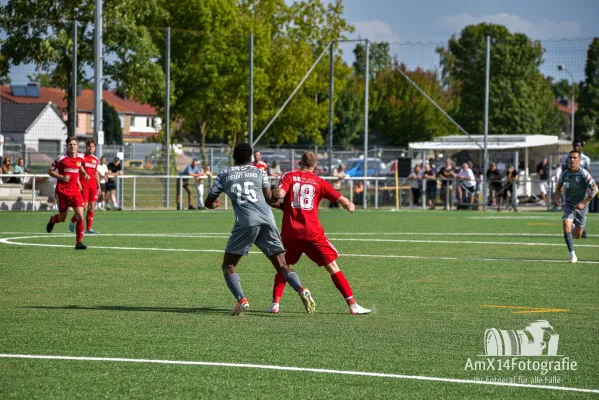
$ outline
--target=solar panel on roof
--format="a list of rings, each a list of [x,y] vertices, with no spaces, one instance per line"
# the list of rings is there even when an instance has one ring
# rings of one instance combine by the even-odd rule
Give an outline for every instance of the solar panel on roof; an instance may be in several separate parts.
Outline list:
[[[36,85],[27,85],[26,88],[26,93],[27,97],[40,97],[40,88]]]
[[[11,85],[12,92],[13,96],[20,97],[27,97],[26,87],[23,85]]]

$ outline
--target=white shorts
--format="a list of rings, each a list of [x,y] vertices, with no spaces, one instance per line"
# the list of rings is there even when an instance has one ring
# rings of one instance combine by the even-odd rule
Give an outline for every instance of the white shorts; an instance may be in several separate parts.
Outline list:
[[[539,186],[540,184],[540,190],[542,194],[547,194],[549,185],[548,186],[548,181],[540,181]]]

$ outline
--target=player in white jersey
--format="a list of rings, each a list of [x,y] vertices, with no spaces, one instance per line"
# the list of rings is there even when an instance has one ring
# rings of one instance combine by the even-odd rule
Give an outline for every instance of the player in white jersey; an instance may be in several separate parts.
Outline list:
[[[569,168],[563,171],[559,178],[556,190],[556,205],[560,207],[562,190],[565,190],[565,202],[563,212],[563,219],[564,236],[570,255],[570,262],[573,263],[577,262],[577,257],[574,250],[572,230],[574,224],[574,239],[580,239],[586,223],[586,217],[589,209],[588,205],[597,194],[598,190],[597,185],[587,170],[580,168],[580,152],[572,150],[569,154]]]
[[[239,276],[236,271],[236,267],[242,256],[247,256],[251,247],[255,244],[269,259],[277,272],[285,276],[287,282],[299,295],[307,312],[312,313],[315,308],[315,303],[309,290],[303,287],[297,275],[287,264],[285,258],[285,251],[270,206],[272,195],[269,179],[265,172],[250,164],[252,153],[252,147],[247,143],[240,143],[234,148],[233,155],[235,165],[220,172],[216,178],[204,205],[211,210],[220,205],[219,194],[224,192],[231,200],[235,214],[235,223],[226,247],[222,265],[222,269],[228,288],[238,301],[231,315],[237,315],[249,307],[248,302],[242,290]]]

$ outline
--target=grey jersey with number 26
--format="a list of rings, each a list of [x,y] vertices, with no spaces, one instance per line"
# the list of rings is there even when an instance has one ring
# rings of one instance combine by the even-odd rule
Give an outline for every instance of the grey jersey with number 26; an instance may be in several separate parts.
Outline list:
[[[236,217],[236,222],[234,228],[248,227],[267,224],[276,226],[273,214],[270,207],[266,202],[263,192],[263,188],[270,187],[270,183],[267,175],[261,170],[248,164],[229,167],[219,173],[214,182],[210,192],[212,195],[217,196],[223,192],[231,199]]]

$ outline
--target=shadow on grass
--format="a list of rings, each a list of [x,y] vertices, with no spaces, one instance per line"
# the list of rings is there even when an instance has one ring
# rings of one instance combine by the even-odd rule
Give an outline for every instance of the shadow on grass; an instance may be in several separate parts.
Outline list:
[[[176,307],[150,307],[136,306],[91,306],[69,305],[67,306],[22,306],[18,308],[35,309],[64,310],[88,310],[111,311],[155,312],[201,314],[230,314],[232,309],[219,308],[213,307],[182,308]],[[291,315],[286,315],[267,313],[261,310],[247,310],[242,313],[254,316],[263,317],[272,317],[279,318],[292,317],[298,314],[305,314],[305,312],[291,311],[284,313]],[[329,312],[325,314],[340,315],[344,315],[348,313]]]

